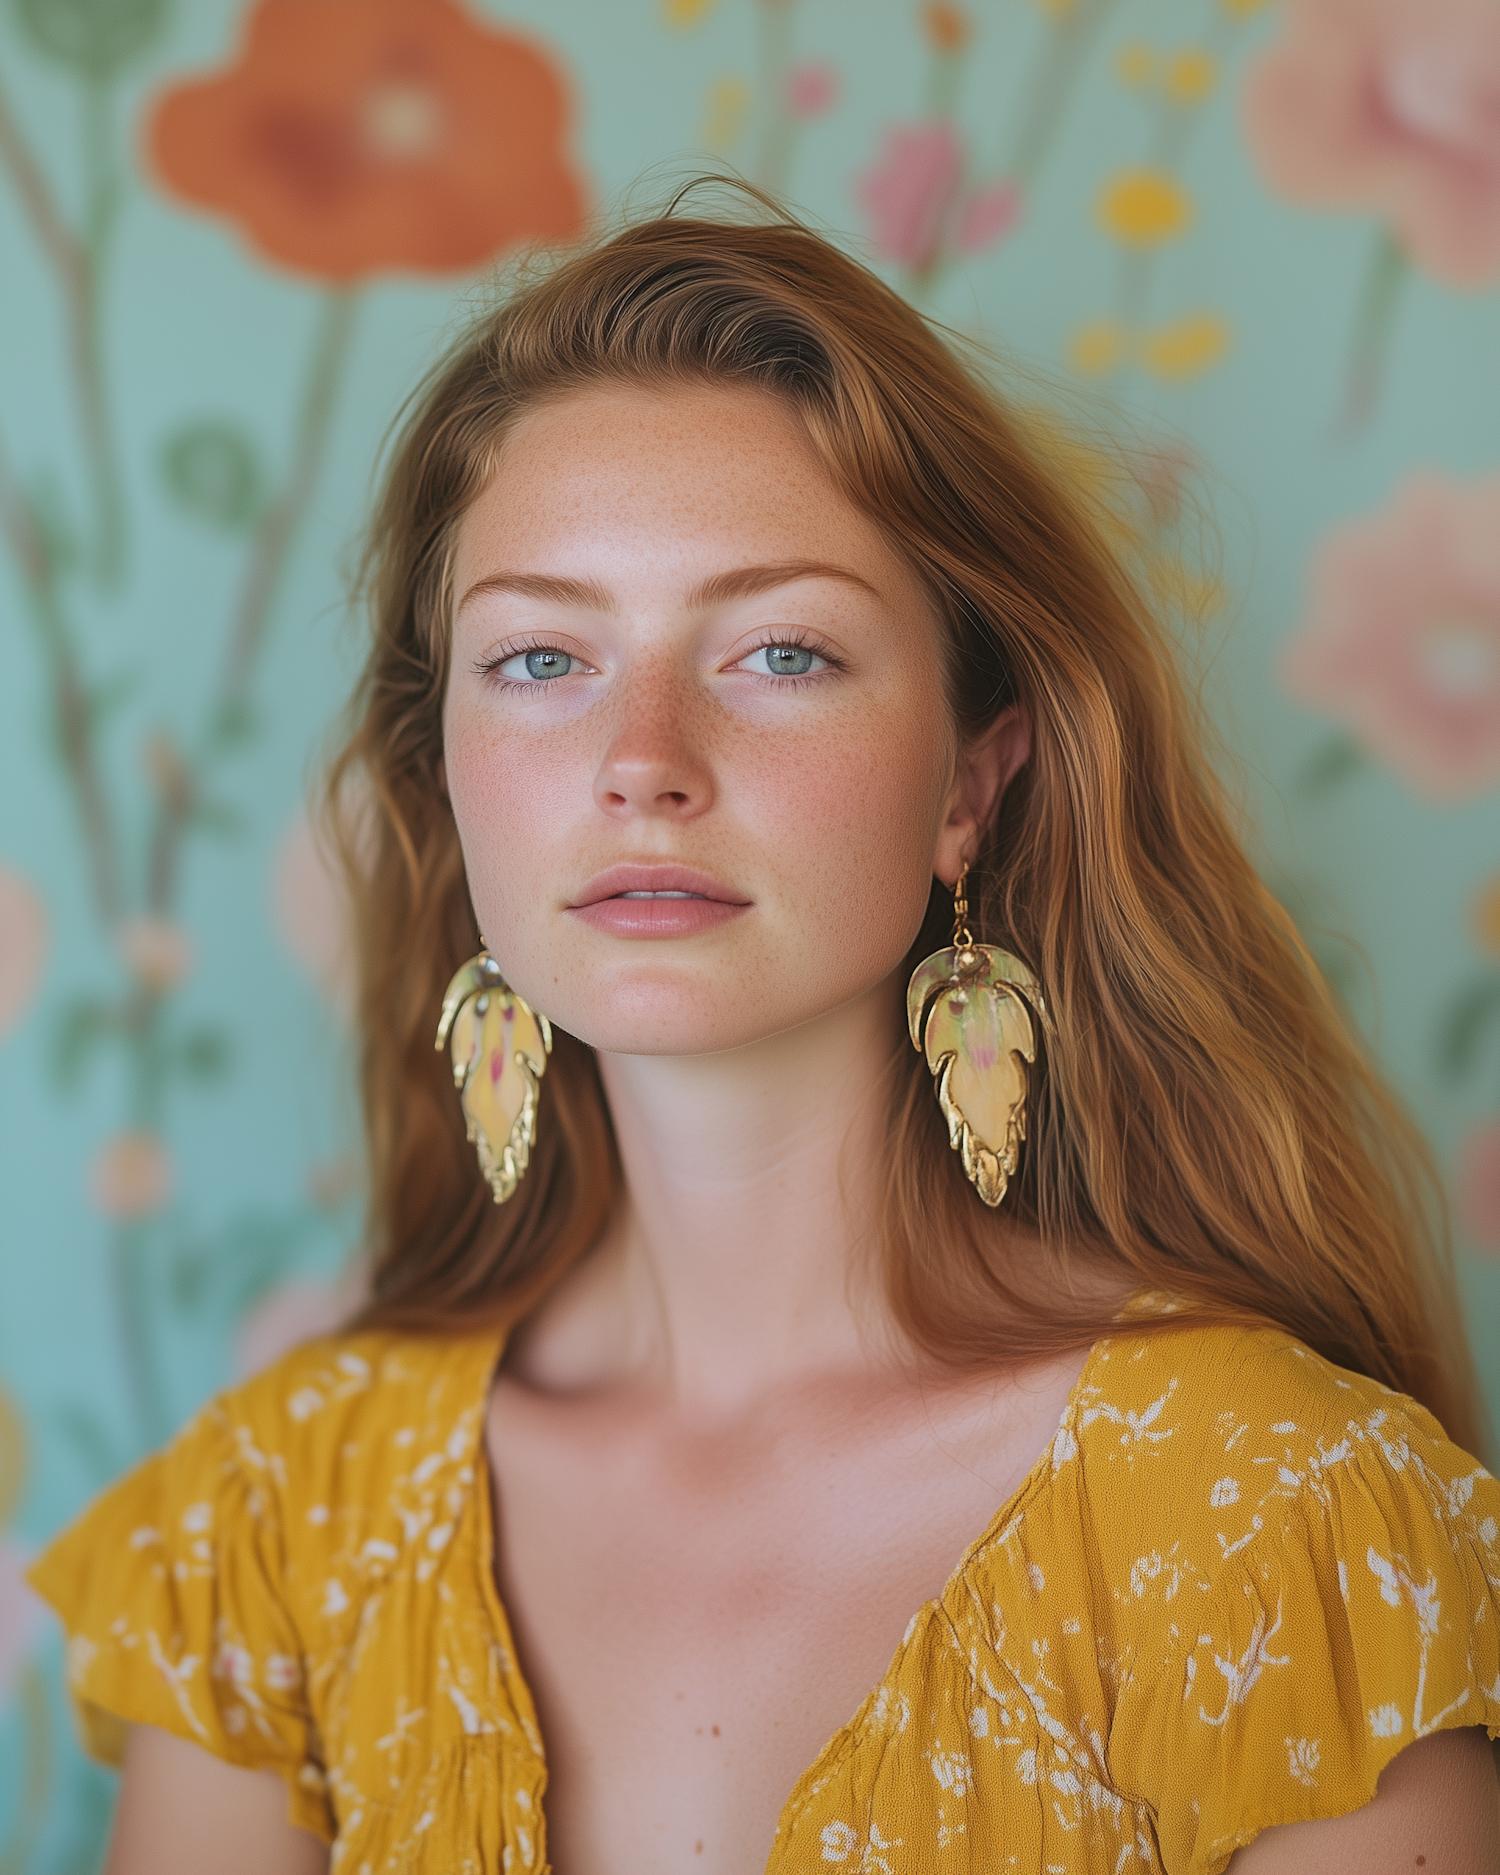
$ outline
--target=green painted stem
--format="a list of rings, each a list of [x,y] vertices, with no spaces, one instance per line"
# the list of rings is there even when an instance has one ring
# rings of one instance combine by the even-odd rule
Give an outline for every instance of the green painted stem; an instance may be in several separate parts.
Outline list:
[[[135,1426],[137,1449],[146,1452],[162,1444],[174,1429],[161,1389],[150,1322],[150,1302],[147,1279],[150,1260],[150,1226],[146,1221],[134,1220],[114,1225],[111,1248],[111,1276],[114,1293],[114,1315],[118,1325],[126,1385]]]
[[[36,239],[57,274],[64,293],[75,378],[96,504],[95,570],[106,584],[117,575],[123,553],[123,505],[99,358],[97,282],[118,199],[108,155],[108,98],[102,87],[93,88],[87,120],[90,209],[85,240],[80,240],[64,222],[46,176],[31,154],[3,90],[0,94],[0,168],[8,175]],[[96,908],[106,926],[115,923],[122,906],[117,846],[110,807],[95,760],[89,700],[72,634],[59,599],[57,553],[27,492],[0,457],[0,524],[17,562],[48,659],[59,746],[82,822]]]
[[[1088,53],[1116,0],[1082,0],[1075,11],[1051,23],[1037,81],[1028,88],[1028,104],[1006,159],[999,170],[1029,192],[1034,187],[1064,127],[1071,101],[1085,68]]]
[[[46,657],[58,750],[72,789],[83,832],[96,910],[105,927],[114,925],[122,906],[116,835],[109,800],[95,759],[92,716],[71,628],[58,593],[54,550],[26,491],[15,478],[4,455],[0,451],[0,527],[18,566],[33,620]]]
[[[292,542],[312,495],[321,467],[353,332],[356,298],[354,289],[342,288],[328,292],[316,326],[304,387],[291,471],[281,492],[265,509],[255,535],[247,576],[223,668],[217,714],[243,702],[269,620],[271,610]]]
[[[149,1220],[130,1220],[115,1225],[112,1246],[112,1276],[125,1376],[140,1449],[149,1449],[161,1443],[173,1430],[170,1412],[162,1390],[151,1323],[152,1313],[149,1280],[153,1228]],[[160,992],[142,988],[127,1011],[129,1094],[129,1122],[131,1130],[157,1137],[162,1129],[168,1073],[162,1034],[163,1001]]]
[[[924,115],[930,120],[953,121],[957,116],[967,60],[964,52],[947,52],[935,49],[929,61],[925,86]]]
[[[25,1661],[19,1671],[17,1685],[24,1753],[18,1810],[9,1838],[0,1851],[0,1875],[26,1875],[35,1867],[34,1856],[44,1830],[55,1776],[55,1757],[52,1716],[46,1681],[37,1663]]]
[[[314,330],[289,473],[281,490],[264,511],[255,536],[217,690],[196,757],[182,762],[181,785],[162,790],[147,863],[146,903],[156,916],[170,913],[176,896],[181,843],[219,747],[218,728],[244,704],[292,543],[309,506],[322,464],[353,333],[355,294],[339,288],[326,296]],[[157,1444],[171,1430],[167,1405],[161,1391],[151,1327],[148,1287],[153,1232],[145,1221],[118,1225],[114,1237],[112,1267],[123,1360],[139,1435],[145,1446]],[[145,992],[131,1010],[128,1043],[132,1126],[155,1135],[161,1131],[171,1068],[163,1043],[164,1003],[158,994]]]
[[[104,379],[101,336],[101,281],[122,192],[111,134],[111,94],[105,80],[90,80],[83,94],[83,158],[86,203],[83,234],[79,235],[65,221],[45,173],[32,154],[4,92],[0,92],[0,168],[7,173],[35,237],[57,277],[64,298],[67,340],[94,510],[93,570],[101,585],[115,585],[123,568],[125,535],[123,490]]]
[[[759,84],[763,120],[753,175],[758,186],[777,196],[787,187],[795,128],[788,109],[787,86],[792,60],[793,36],[793,0],[760,0],[759,59]]]
[[[1378,406],[1396,320],[1410,268],[1406,255],[1386,227],[1381,227],[1371,252],[1351,334],[1349,366],[1343,403],[1335,423],[1335,433],[1339,441],[1352,442],[1368,427]]]
[[[151,911],[164,914],[173,902],[182,837],[219,747],[223,726],[245,708],[255,665],[268,629],[274,601],[297,530],[306,513],[318,479],[352,338],[357,297],[354,289],[339,288],[326,295],[315,329],[304,385],[291,467],[282,489],[264,509],[253,540],[240,599],[235,612],[218,688],[196,756],[184,765],[183,787],[161,797],[149,850],[146,899]]]
[[[93,570],[100,586],[116,587],[124,569],[126,542],[125,502],[103,359],[103,280],[122,193],[111,130],[111,96],[107,80],[90,80],[84,94],[84,164],[87,194],[84,227],[70,299],[71,339],[80,416],[89,466],[94,512]]]

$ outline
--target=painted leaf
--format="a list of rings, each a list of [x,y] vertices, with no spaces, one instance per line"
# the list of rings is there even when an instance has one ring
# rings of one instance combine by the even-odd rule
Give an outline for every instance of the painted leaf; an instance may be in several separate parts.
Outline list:
[[[253,526],[263,506],[264,477],[253,444],[235,424],[217,419],[203,419],[178,430],[168,441],[162,453],[162,471],[169,492],[185,510],[202,520],[232,532]]]
[[[16,9],[18,20],[38,49],[66,67],[96,79],[112,77],[122,66],[147,51],[160,34],[168,18],[168,0],[17,0]]]

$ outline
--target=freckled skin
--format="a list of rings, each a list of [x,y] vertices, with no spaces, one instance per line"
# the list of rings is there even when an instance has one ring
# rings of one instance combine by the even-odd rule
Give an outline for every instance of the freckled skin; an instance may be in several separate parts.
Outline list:
[[[663,399],[626,391],[591,393],[530,414],[509,437],[497,475],[461,526],[453,570],[456,595],[499,567],[599,582],[617,601],[610,613],[509,594],[480,594],[459,610],[444,728],[447,778],[481,927],[507,978],[554,1021],[599,1048],[626,1053],[693,1053],[732,1048],[808,1019],[887,978],[910,944],[924,912],[932,857],[954,775],[956,744],[940,684],[938,634],[919,584],[864,517],[836,497],[794,418],[764,396],[704,392]],[[754,903],[752,912],[713,934],[684,943],[624,944],[566,916],[583,882],[611,863],[666,859],[702,868]],[[797,560],[832,562],[866,577],[877,592],[812,578],[697,611],[684,603],[694,584],[731,566]],[[848,666],[797,684],[733,667],[777,629],[810,633]],[[597,671],[508,691],[474,666],[510,644],[544,639]]]
[[[882,1673],[906,1626],[1049,1438],[1082,1355],[1030,1371],[1025,1388],[891,1360],[881,1301],[857,1258],[885,1133],[869,1097],[904,1035],[902,961],[923,918],[933,872],[950,881],[1028,741],[1014,719],[980,752],[960,752],[943,688],[939,633],[916,578],[833,485],[789,412],[758,393],[594,391],[531,414],[508,440],[495,479],[464,520],[455,550],[456,595],[502,571],[589,583],[604,605],[487,591],[459,606],[445,719],[446,775],[481,927],[508,978],[555,1021],[598,1048],[628,1191],[604,1241],[515,1337],[493,1391],[487,1438],[497,1509],[497,1572],[547,1738],[549,1854],[565,1875],[710,1868],[720,1875],[763,1870],[779,1812],[797,1779]],[[617,862],[655,859],[708,871],[751,908],[729,924],[685,940],[633,942],[589,928],[566,910],[588,877]],[[703,606],[692,589],[727,570],[792,561],[846,570]],[[577,657],[578,674],[510,690],[478,669],[529,644]],[[829,667],[791,683],[746,668],[774,640],[805,642]]]
[[[899,1344],[867,1256],[888,1136],[875,1092],[902,1031],[900,966],[936,875],[951,884],[1029,744],[1014,714],[977,748],[958,751],[938,680],[937,635],[916,581],[823,473],[791,415],[757,393],[701,390],[662,396],[595,390],[530,414],[509,438],[496,476],[458,531],[456,592],[503,569],[597,583],[604,608],[489,592],[461,609],[445,713],[446,773],[482,929],[514,986],[555,1021],[597,1047],[625,1177],[625,1195],[603,1238],[512,1337],[490,1399],[485,1438],[496,1511],[496,1571],[546,1737],[548,1854],[559,1875],[759,1875],[791,1787],[883,1672],[907,1624],[1048,1444],[1083,1354],[995,1374],[957,1374]],[[288,1822],[281,1778],[228,1765],[169,1733],[134,1725],[107,1875],[324,1875],[327,1849]],[[1271,1829],[1232,1858],[1231,1875],[1395,1875],[1428,1861],[1453,1875],[1488,1875],[1500,1862],[1490,1752],[1473,1731],[1423,1738],[1393,1761],[1373,1803],[1343,1819]],[[693,938],[633,941],[590,927],[567,910],[588,877],[620,861],[672,860],[713,874],[752,908]],[[687,603],[694,584],[727,570],[795,558],[845,567],[874,590],[823,576],[709,607]],[[749,674],[746,654],[786,633],[807,633],[841,669],[800,687]],[[524,640],[577,656],[579,675],[509,691],[474,667]]]

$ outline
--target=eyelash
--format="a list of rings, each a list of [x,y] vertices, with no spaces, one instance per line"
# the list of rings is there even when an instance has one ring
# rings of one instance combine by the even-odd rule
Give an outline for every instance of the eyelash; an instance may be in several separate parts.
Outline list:
[[[768,648],[806,649],[824,661],[829,670],[796,675],[774,676],[768,673],[749,673],[765,684],[772,685],[783,692],[789,688],[799,689],[817,682],[832,672],[845,672],[848,665],[817,636],[800,628],[782,629],[769,635],[743,652],[740,661]],[[536,680],[518,680],[498,676],[500,668],[514,658],[538,651],[556,651],[560,648],[553,642],[539,637],[528,637],[504,646],[490,657],[476,661],[473,667],[475,674],[506,690],[533,691],[547,687]]]
[[[742,653],[741,662],[761,650],[772,648],[805,649],[823,660],[829,669],[797,676],[793,675],[774,676],[767,673],[748,673],[764,684],[774,686],[778,692],[815,685],[833,673],[847,671],[847,663],[839,657],[816,635],[801,628],[782,628],[771,633]]]
[[[539,691],[547,686],[538,680],[519,680],[500,677],[499,670],[506,662],[531,652],[552,652],[561,649],[555,642],[539,637],[528,637],[523,640],[506,645],[490,657],[476,661],[473,667],[475,674],[504,690],[526,692]]]

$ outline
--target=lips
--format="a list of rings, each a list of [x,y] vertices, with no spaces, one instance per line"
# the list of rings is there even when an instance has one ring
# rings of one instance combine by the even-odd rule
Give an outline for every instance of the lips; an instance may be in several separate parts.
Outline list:
[[[707,873],[678,865],[656,864],[620,864],[598,874],[583,887],[570,909],[578,910],[615,898],[646,902],[665,896],[669,902],[695,899],[740,908],[750,903]]]
[[[681,938],[699,935],[737,918],[749,910],[751,904],[710,875],[688,867],[660,864],[624,864],[609,868],[588,881],[567,911],[597,931],[620,939]]]

